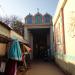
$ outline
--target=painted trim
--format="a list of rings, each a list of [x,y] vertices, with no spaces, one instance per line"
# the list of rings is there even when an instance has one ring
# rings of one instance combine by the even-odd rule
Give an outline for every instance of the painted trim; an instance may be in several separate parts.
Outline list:
[[[61,9],[64,8],[65,4],[66,5],[67,0],[61,0],[63,1],[59,0],[57,7],[55,14],[53,18],[53,25],[56,25],[56,23],[59,17]]]
[[[62,26],[63,38],[64,50],[64,54],[66,54],[66,50],[65,43],[65,34],[64,23],[64,17],[63,8],[61,9],[62,19]]]

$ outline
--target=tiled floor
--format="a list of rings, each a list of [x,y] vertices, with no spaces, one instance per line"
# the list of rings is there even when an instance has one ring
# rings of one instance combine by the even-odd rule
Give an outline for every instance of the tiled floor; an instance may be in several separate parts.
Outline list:
[[[58,69],[55,65],[41,62],[42,63],[33,63],[31,67],[31,69],[30,69],[26,72],[25,72],[21,75],[65,75],[59,70],[61,69]]]

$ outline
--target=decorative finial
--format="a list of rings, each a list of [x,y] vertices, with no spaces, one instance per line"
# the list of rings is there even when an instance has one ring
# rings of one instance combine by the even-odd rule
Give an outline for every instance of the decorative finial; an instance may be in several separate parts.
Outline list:
[[[39,8],[37,8],[37,12],[39,12]]]
[[[29,14],[30,16],[30,11]]]

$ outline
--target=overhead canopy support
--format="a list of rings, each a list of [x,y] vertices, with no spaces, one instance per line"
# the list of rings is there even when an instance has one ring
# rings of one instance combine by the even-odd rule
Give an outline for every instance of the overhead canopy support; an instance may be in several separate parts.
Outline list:
[[[6,42],[4,43],[11,41],[13,39],[6,37],[8,36],[1,35],[0,33],[0,42]]]

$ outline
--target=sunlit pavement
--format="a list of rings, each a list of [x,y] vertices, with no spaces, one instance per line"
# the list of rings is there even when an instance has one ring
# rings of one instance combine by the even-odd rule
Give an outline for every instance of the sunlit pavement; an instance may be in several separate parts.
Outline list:
[[[40,62],[42,63],[37,62],[32,64],[30,69],[28,70],[26,71],[28,72],[23,72],[23,74],[21,75],[64,75],[60,69],[53,64],[51,63]]]

